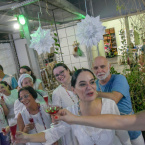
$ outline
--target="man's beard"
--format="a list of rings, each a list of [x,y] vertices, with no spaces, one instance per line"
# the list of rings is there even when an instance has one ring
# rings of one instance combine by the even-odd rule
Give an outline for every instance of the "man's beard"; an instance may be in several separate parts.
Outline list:
[[[104,80],[108,77],[110,73],[110,69],[107,69],[109,70],[105,73],[100,73],[96,76],[98,79],[99,80]],[[99,75],[103,75],[104,76],[99,76]]]

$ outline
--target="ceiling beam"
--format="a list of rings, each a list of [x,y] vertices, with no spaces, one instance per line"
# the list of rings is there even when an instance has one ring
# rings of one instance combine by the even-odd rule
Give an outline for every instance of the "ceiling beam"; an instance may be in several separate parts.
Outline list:
[[[47,2],[55,6],[67,11],[80,17],[84,17],[82,16],[86,17],[84,16],[86,15],[84,11],[81,10],[66,0],[60,0],[62,1],[58,0],[47,0]]]

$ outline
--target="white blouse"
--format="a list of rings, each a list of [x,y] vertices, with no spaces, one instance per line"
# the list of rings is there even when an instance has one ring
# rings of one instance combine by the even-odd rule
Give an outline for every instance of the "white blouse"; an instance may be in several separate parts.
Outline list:
[[[11,95],[9,96],[4,95],[4,99],[5,103],[9,110],[9,115],[8,113],[7,118],[8,120],[15,117],[14,110],[14,104],[15,102],[18,98],[18,93],[17,89],[13,89],[15,90],[11,90]]]
[[[78,102],[78,98],[72,91],[68,91],[68,89],[66,92],[65,88],[60,85],[53,91],[52,98],[52,102],[54,105],[58,105],[63,108],[65,108],[73,105],[77,103]]]
[[[35,128],[27,133],[32,134],[38,133],[44,130],[45,130],[45,126],[47,130],[49,128],[50,128],[51,121],[50,116],[50,115],[43,110],[46,110],[42,107],[44,106],[40,106],[40,112],[36,113],[38,114],[33,115],[29,114],[29,113],[26,108],[21,112],[22,117],[25,125],[30,123],[29,118],[33,118],[35,124]],[[27,143],[27,145],[42,145],[42,143]]]
[[[70,125],[62,121],[59,125],[54,128],[49,129],[45,131],[46,145],[50,145],[60,138],[62,136],[66,134],[71,130],[76,137],[79,143],[79,145],[95,145],[93,144],[100,145],[131,145],[131,143],[129,137],[128,132],[123,130],[115,130],[103,129],[91,127],[80,125]],[[110,99],[102,99],[102,107],[101,114],[120,114],[118,109],[114,101]],[[74,106],[66,108],[69,110],[69,111],[76,115],[78,115],[78,106],[76,103]],[[70,140],[70,142],[73,142],[73,140]]]
[[[57,105],[63,108],[66,108],[71,106],[75,104],[79,101],[78,97],[71,91],[66,90],[65,88],[60,85],[53,91],[52,98],[52,103],[55,105]],[[77,141],[72,133],[71,129],[68,133],[63,136],[62,135],[61,141],[63,145],[78,145]],[[72,142],[71,141],[73,137],[74,143]]]

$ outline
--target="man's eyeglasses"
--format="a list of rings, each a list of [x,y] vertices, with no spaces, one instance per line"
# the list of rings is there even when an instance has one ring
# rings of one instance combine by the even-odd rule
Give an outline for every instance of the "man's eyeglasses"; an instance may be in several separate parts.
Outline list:
[[[63,70],[59,72],[59,74],[54,75],[56,78],[60,76],[58,75],[63,76],[64,75],[64,71],[66,70]]]
[[[29,97],[30,94],[27,94],[23,96],[24,97],[19,98],[20,103],[25,97],[25,99]]]

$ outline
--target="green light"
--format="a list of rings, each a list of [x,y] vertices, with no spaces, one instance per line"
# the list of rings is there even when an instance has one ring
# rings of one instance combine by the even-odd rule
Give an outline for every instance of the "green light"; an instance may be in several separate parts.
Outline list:
[[[25,19],[24,15],[19,15],[18,17],[20,24],[24,25],[25,23]]]
[[[86,16],[85,16],[81,14],[79,14],[80,18],[85,19]]]

